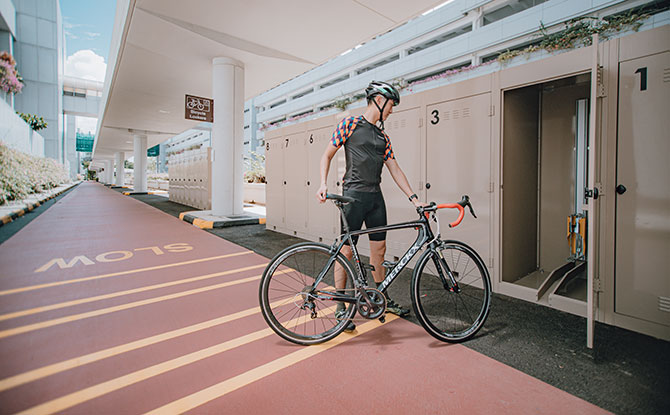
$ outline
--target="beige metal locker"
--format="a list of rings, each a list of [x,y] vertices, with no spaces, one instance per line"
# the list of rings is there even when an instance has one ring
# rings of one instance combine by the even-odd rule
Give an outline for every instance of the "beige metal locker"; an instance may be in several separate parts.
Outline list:
[[[621,62],[619,69],[619,94],[617,164],[616,192],[610,191],[616,199],[615,295],[615,312],[670,327],[670,164],[668,160],[670,152],[668,105],[670,101],[670,51],[641,58]]]
[[[423,194],[421,187],[421,131],[419,121],[421,114],[421,106],[401,111],[394,112],[385,123],[385,129],[390,139],[397,162],[405,174],[412,188],[419,196]],[[418,216],[413,205],[394,181],[386,166],[382,173],[382,181],[381,186],[386,205],[388,224],[417,220]],[[387,256],[401,256],[415,240],[417,235],[416,231],[411,229],[387,232]],[[420,196],[420,200],[424,199]]]
[[[304,131],[283,137],[282,139],[284,147],[283,151],[284,159],[284,199],[285,209],[284,214],[286,226],[296,234],[305,232],[307,228],[307,204],[308,200],[307,189],[307,171],[308,167],[307,162],[307,142]]]
[[[469,195],[478,218],[474,219],[469,214],[461,225],[453,229],[448,228],[447,224],[457,218],[457,211],[451,209],[440,212],[442,238],[462,240],[474,248],[490,268],[491,255],[490,244],[492,184],[491,169],[491,107],[490,92],[477,95],[426,106],[427,149],[426,184],[428,200],[438,203],[456,203],[465,194]]]
[[[266,142],[266,148],[265,153],[266,159],[265,163],[267,180],[266,187],[266,229],[275,230],[285,227],[284,218],[284,172],[283,139],[279,137]]]
[[[320,160],[325,150],[330,144],[334,128],[328,121],[327,126],[310,130],[306,133],[307,137],[307,162],[308,166],[307,207],[307,233],[316,240],[327,243],[331,243],[339,233],[339,211],[331,201],[320,203],[316,198],[316,193],[320,186]],[[331,161],[327,183],[329,193],[341,193],[340,179],[337,174],[338,154]]]

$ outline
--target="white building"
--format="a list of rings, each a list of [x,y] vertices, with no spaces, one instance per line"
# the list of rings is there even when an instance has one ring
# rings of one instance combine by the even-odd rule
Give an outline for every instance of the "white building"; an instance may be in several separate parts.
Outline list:
[[[0,49],[9,51],[17,62],[17,68],[23,78],[25,84],[22,92],[15,96],[13,106],[16,111],[43,117],[48,124],[47,128],[40,131],[40,135],[44,138],[44,155],[63,163],[67,161],[64,134],[63,100],[62,96],[65,53],[65,42],[59,0],[42,1],[26,0],[15,1],[1,0],[2,18],[7,21],[15,20],[14,31],[0,27],[2,43]]]

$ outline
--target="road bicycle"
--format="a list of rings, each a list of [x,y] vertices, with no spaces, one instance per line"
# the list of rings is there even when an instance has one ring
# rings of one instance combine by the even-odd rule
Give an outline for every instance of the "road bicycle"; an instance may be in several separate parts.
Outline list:
[[[419,220],[354,231],[350,232],[342,207],[356,200],[345,196],[327,194],[326,199],[331,199],[340,210],[343,232],[331,246],[311,242],[299,243],[284,249],[271,260],[264,271],[259,288],[259,300],[263,317],[274,332],[288,341],[303,345],[311,345],[327,341],[342,333],[357,311],[362,318],[385,321],[386,301],[385,291],[418,252],[425,249],[413,268],[410,293],[414,312],[420,323],[430,335],[444,342],[461,342],[473,337],[484,324],[490,310],[491,284],[487,267],[473,248],[460,241],[440,239],[440,228],[437,210],[444,208],[459,209],[459,217],[448,226],[455,227],[462,221],[467,207],[472,215],[477,218],[467,195],[458,203],[436,205],[435,203],[417,208]],[[384,261],[383,265],[387,270],[385,280],[377,287],[367,285],[367,270],[373,270],[372,266],[362,263],[352,237],[359,235],[412,228],[419,232],[415,241],[397,262]],[[347,241],[351,248],[353,264],[346,258],[341,249]],[[437,232],[433,234],[430,221],[437,223]]]

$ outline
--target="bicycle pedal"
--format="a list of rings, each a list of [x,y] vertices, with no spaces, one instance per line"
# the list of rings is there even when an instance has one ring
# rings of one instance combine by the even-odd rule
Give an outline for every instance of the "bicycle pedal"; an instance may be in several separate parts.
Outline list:
[[[362,264],[364,268],[374,272],[375,271],[375,267],[371,264]]]
[[[385,323],[385,316],[381,316],[380,318],[379,316],[379,320],[381,323]]]

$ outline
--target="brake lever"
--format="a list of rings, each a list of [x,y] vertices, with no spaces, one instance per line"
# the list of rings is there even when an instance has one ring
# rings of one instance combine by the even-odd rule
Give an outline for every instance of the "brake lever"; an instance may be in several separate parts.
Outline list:
[[[474,218],[477,218],[477,216],[476,216],[472,206],[468,201],[468,205],[467,205],[470,211],[470,212]]]

